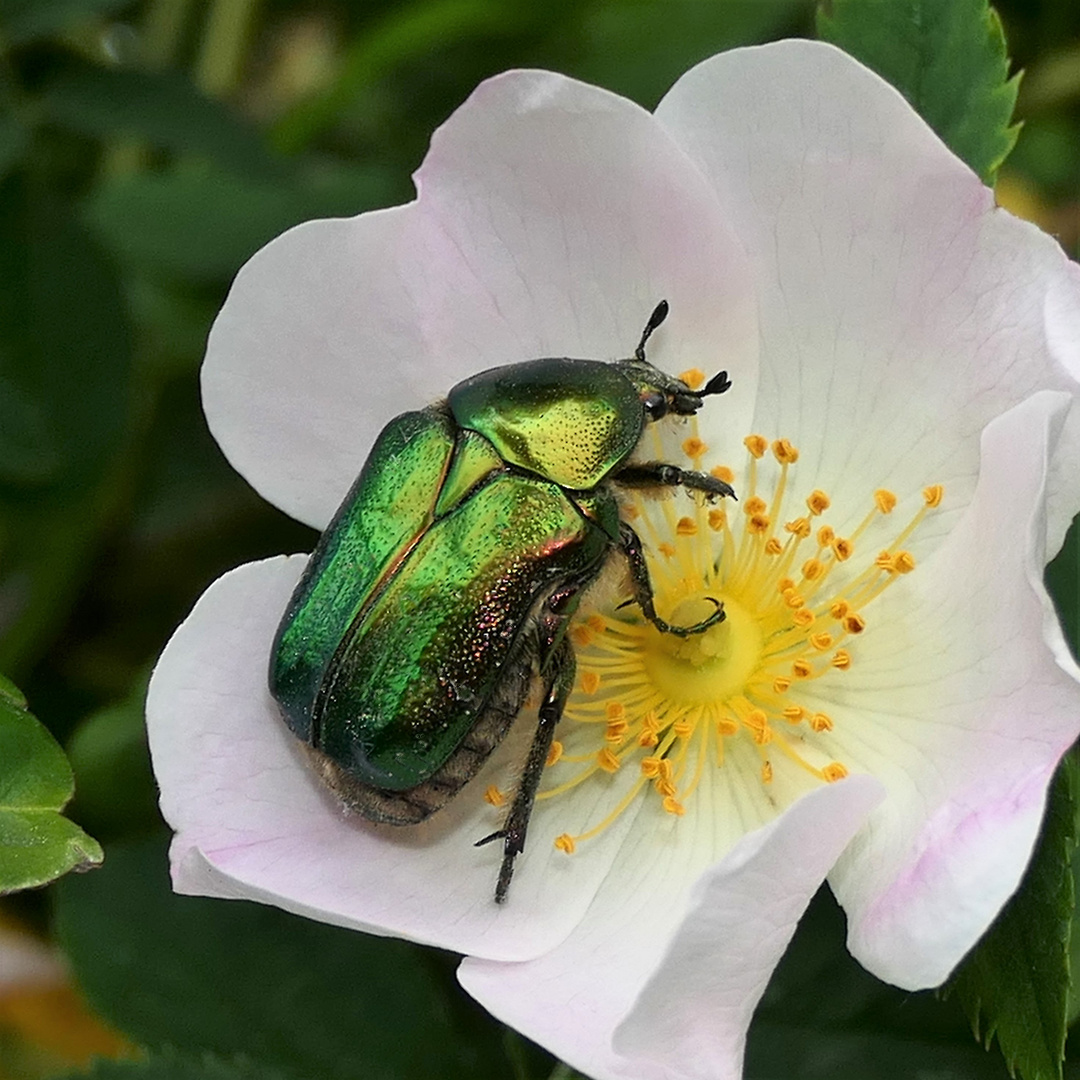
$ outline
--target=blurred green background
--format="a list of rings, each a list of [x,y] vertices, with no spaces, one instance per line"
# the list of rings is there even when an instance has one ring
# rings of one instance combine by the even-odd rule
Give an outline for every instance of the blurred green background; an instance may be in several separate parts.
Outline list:
[[[513,66],[547,67],[608,87],[651,108],[682,70],[720,49],[787,36],[813,36],[813,4],[805,0],[425,0],[345,4],[312,0],[0,0],[0,666],[70,753],[78,783],[71,815],[107,847],[104,870],[2,902],[0,921],[47,937],[57,925],[82,987],[125,1039],[108,1034],[64,988],[0,1000],[0,1078],[37,1076],[85,1063],[90,1053],[126,1054],[133,1043],[158,1049],[162,1075],[274,1075],[543,1077],[552,1063],[496,1026],[454,991],[451,959],[305,924],[264,908],[171,898],[140,711],[148,672],[171,632],[210,581],[240,562],[311,547],[315,535],[265,505],[221,457],[203,422],[196,378],[207,331],[235,271],[262,244],[294,223],[406,201],[431,133],[484,77]],[[874,1061],[871,1076],[915,1076],[914,1043],[940,1076],[1004,1076],[1002,1064],[972,1044],[958,1009],[880,987],[842,957],[842,924],[826,900],[820,900],[771,990],[752,1038],[751,1057],[778,1076],[829,1076],[837,1052],[806,1003],[806,988],[827,969],[834,994],[830,1023],[848,1038],[846,1061]],[[999,180],[999,200],[1056,235],[1074,258],[1080,248],[1080,5],[1073,0],[1000,0],[1011,56],[1026,72],[1017,109],[1025,129]],[[307,1016],[312,988],[288,983],[289,964],[323,954],[341,965],[340,983],[365,966],[395,973],[408,984],[397,1012],[422,1004],[430,1038],[458,1040],[454,1064],[420,1049],[386,1070],[377,1023],[363,1037],[379,1051],[344,1058],[333,1034],[366,1000],[347,995]],[[232,1003],[270,979],[288,986],[275,1004],[278,1042],[244,1034],[263,1027]],[[1079,636],[1075,537],[1051,573],[1074,641]],[[214,956],[234,968],[214,1016],[183,1011],[219,978]],[[772,1026],[805,1026],[798,1072]],[[190,953],[192,937],[206,951],[181,970],[168,955]],[[266,934],[289,947],[269,958],[258,944]]]

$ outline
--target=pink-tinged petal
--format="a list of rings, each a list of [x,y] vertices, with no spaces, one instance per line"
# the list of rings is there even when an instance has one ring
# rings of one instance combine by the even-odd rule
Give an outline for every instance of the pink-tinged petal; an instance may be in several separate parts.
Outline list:
[[[548,1047],[560,1057],[597,1080],[723,1080],[739,1078],[746,1030],[753,1010],[811,895],[881,795],[880,784],[868,777],[854,777],[810,793],[774,822],[746,836],[690,888],[679,873],[671,874],[644,860],[620,863],[573,934],[552,952],[527,963],[501,964],[467,957],[458,971],[464,987],[498,1017]]]
[[[1038,832],[1048,783],[1059,758],[1080,733],[1080,672],[1072,661],[1042,582],[1046,540],[1044,493],[1049,464],[1069,399],[1058,392],[1041,392],[988,425],[982,440],[982,466],[975,496],[956,527],[930,560],[893,586],[871,609],[873,624],[853,650],[853,665],[837,683],[841,696],[828,704],[835,721],[834,744],[848,766],[875,773],[890,794],[829,878],[850,919],[849,947],[867,968],[886,980],[911,990],[939,984],[980,936],[1019,882]],[[1001,527],[1004,514],[1016,527]]]
[[[745,261],[705,179],[650,114],[616,95],[545,72],[514,72],[483,84],[437,133],[417,177],[418,202],[344,221],[314,222],[292,230],[263,249],[241,270],[211,334],[203,376],[204,404],[212,430],[232,464],[270,501],[309,524],[323,526],[355,477],[378,430],[392,416],[440,397],[457,381],[482,369],[548,355],[608,359],[632,354],[646,320],[660,299],[670,300],[672,314],[650,343],[650,359],[670,371],[729,369],[737,387],[725,400],[726,415],[749,418],[756,384],[756,329]]]
[[[759,302],[761,376],[755,423],[767,437],[789,437],[801,450],[800,470],[827,484],[834,503],[859,520],[867,487],[889,487],[904,496],[934,481],[946,484],[950,503],[918,535],[925,550],[948,529],[974,489],[978,468],[978,434],[989,420],[1041,388],[1077,392],[1076,340],[1080,332],[1077,274],[1053,239],[994,206],[992,192],[946,147],[894,89],[844,53],[823,43],[790,41],[713,56],[680,78],[655,114],[714,182],[718,199],[749,253]],[[1080,498],[1080,422],[1072,419],[1055,454],[1054,501],[1048,510],[1052,545],[1057,545]]]
[[[554,849],[554,838],[563,828],[582,829],[597,809],[587,798],[576,804],[570,817],[553,815],[535,820],[506,905],[496,905],[492,897],[501,856],[498,843],[476,850],[472,842],[498,829],[503,815],[482,800],[488,783],[505,783],[521,765],[531,732],[527,715],[477,778],[447,807],[417,827],[377,826],[343,812],[308,766],[302,748],[279,717],[266,685],[269,653],[276,626],[306,560],[295,555],[242,566],[212,584],[166,647],[152,677],[147,704],[148,731],[163,815],[176,832],[172,849],[174,887],[184,893],[254,898],[324,922],[398,936],[497,959],[528,959],[560,942],[579,921],[610,865],[629,820],[613,830],[610,845],[598,845],[591,856],[571,862]]]

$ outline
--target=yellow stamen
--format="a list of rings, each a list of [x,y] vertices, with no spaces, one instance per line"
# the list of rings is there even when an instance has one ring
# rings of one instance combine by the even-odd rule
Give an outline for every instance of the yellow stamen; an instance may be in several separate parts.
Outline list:
[[[834,730],[843,730],[850,713],[820,704],[844,699],[839,687],[857,657],[860,635],[873,632],[874,602],[890,585],[918,567],[907,543],[927,514],[943,502],[940,484],[925,488],[917,511],[898,533],[888,523],[900,500],[886,488],[867,492],[860,521],[857,507],[840,507],[847,534],[841,537],[825,519],[835,508],[825,489],[799,485],[799,450],[785,439],[745,438],[746,458],[738,469],[713,465],[710,474],[736,486],[741,502],[719,507],[702,499],[682,514],[677,499],[649,500],[628,491],[623,515],[634,519],[645,544],[657,612],[675,627],[701,622],[722,602],[726,618],[703,632],[682,636],[658,631],[635,606],[606,596],[604,610],[582,610],[570,631],[580,675],[548,757],[550,783],[536,797],[554,810],[559,796],[591,781],[619,792],[580,835],[562,834],[554,843],[566,853],[603,831],[639,799],[668,816],[683,817],[695,804],[694,793],[707,789],[711,770],[729,768],[733,777],[756,776],[781,806],[788,797],[788,762],[817,783],[835,783],[849,774],[849,764],[837,759]],[[686,468],[700,469],[709,449],[693,427],[682,445]],[[745,757],[724,753],[730,739],[754,748],[757,770],[745,774]],[[655,460],[665,460],[663,446],[656,435]]]
[[[495,807],[500,807],[504,805],[506,801],[505,797],[496,785],[490,785],[485,789],[484,798],[486,802]]]

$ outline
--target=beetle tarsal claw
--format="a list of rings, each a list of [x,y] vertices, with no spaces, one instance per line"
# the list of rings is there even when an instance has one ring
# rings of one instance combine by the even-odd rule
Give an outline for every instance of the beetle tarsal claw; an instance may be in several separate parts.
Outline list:
[[[726,619],[723,603],[712,596],[707,596],[702,598],[713,603],[716,610],[707,618],[697,623],[687,627],[678,627],[667,624],[668,632],[680,637],[684,637],[703,633]]]
[[[505,838],[507,834],[506,829],[502,830],[498,830],[475,842],[473,846],[478,847],[484,846],[497,840]]]

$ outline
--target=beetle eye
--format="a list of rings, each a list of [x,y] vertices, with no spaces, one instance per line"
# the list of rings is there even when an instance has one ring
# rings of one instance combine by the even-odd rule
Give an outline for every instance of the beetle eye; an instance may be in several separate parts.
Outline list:
[[[663,394],[654,392],[646,396],[643,400],[643,405],[648,419],[655,421],[665,416],[668,410],[668,406],[666,398]]]

